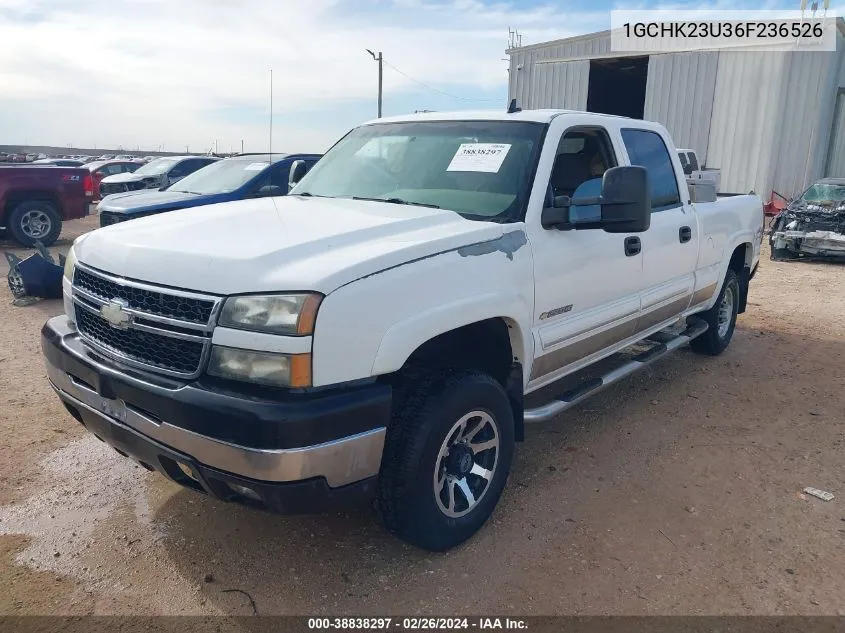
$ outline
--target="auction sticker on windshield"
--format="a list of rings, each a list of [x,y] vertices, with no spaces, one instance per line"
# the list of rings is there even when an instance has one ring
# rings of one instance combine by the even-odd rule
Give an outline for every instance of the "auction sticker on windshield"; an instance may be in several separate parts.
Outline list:
[[[246,171],[258,171],[262,170],[267,167],[270,163],[262,163],[252,163],[243,168]]]
[[[446,171],[481,172],[497,173],[512,145],[509,144],[482,143],[472,143],[468,144],[461,144]]]

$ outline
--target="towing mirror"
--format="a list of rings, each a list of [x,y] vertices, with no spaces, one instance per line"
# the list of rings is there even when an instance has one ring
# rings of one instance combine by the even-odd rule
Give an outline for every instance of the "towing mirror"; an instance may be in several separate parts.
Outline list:
[[[604,173],[600,198],[601,210],[601,224],[605,231],[611,233],[626,233],[643,232],[649,229],[651,214],[651,203],[647,169],[641,166],[622,166],[609,169]]]
[[[600,196],[575,198],[548,195],[541,217],[541,225],[547,229],[570,230],[603,229],[610,233],[621,233],[644,232],[650,227],[651,204],[648,184],[647,169],[639,166],[622,166],[609,169],[603,174]]]
[[[291,166],[289,180],[289,190],[291,189],[304,177],[308,170],[307,166],[304,160],[295,160]]]

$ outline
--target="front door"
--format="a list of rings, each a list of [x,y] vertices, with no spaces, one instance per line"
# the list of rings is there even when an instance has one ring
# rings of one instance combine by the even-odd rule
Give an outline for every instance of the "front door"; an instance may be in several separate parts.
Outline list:
[[[535,267],[534,361],[531,369],[528,390],[538,388],[589,363],[610,347],[634,335],[640,303],[639,294],[642,288],[642,255],[638,247],[639,235],[611,234],[601,229],[573,230],[543,229],[537,220],[529,228]],[[552,196],[594,197],[600,194],[603,171],[618,164],[616,157],[624,150],[614,145],[606,129],[593,125],[566,129],[560,139],[549,182],[548,205]],[[572,206],[569,214],[582,218],[601,215],[599,206]]]

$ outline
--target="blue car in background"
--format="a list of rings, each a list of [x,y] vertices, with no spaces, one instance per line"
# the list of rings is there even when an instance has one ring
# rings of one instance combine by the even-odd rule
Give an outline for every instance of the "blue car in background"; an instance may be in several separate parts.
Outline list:
[[[299,172],[298,177],[309,170],[319,160],[320,154],[245,154],[220,160],[200,169],[162,190],[145,190],[113,194],[105,197],[98,206],[101,227],[136,218],[192,207],[251,198],[287,195],[292,168]]]

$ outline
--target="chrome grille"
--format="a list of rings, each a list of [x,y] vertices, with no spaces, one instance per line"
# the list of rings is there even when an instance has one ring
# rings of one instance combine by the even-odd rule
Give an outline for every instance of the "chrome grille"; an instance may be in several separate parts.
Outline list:
[[[77,267],[74,276],[74,286],[105,302],[117,298],[127,301],[130,308],[154,315],[166,317],[198,324],[208,324],[215,302],[214,298],[202,299],[187,295],[176,295],[164,290],[155,290],[129,285],[124,281],[117,281],[93,272]]]
[[[209,351],[214,320],[220,305],[220,299],[216,297],[159,287],[115,276],[77,264],[73,280],[73,299],[76,311],[76,324],[81,337],[91,348],[124,364],[173,376],[195,377],[201,372]],[[116,325],[109,321],[108,307],[117,309],[124,321]]]
[[[94,312],[86,309],[76,311],[76,320],[79,331],[86,337],[117,356],[159,369],[180,374],[190,375],[196,372],[200,366],[205,346],[201,341],[175,339],[134,329],[120,330],[114,328],[104,319]]]

